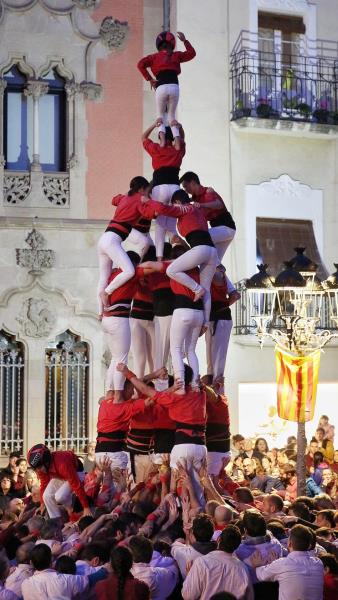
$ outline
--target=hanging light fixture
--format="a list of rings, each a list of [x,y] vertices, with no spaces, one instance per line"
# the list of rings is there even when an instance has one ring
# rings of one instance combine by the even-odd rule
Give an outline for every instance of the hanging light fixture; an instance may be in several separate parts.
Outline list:
[[[330,317],[334,324],[334,328],[338,328],[338,263],[334,263],[336,271],[331,275],[323,282],[323,286],[327,294],[329,299],[329,303]]]
[[[257,265],[258,273],[254,274],[251,278],[246,281],[246,287],[248,292],[249,304],[249,310],[250,316],[254,323],[257,330],[257,335],[262,337],[266,334],[268,327],[273,319],[277,292],[274,287],[274,279],[267,272],[268,264]]]

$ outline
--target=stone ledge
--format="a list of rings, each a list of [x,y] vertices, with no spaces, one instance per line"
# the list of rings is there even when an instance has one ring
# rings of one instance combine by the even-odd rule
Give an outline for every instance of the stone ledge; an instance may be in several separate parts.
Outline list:
[[[294,137],[305,137],[315,139],[334,139],[338,138],[338,126],[330,124],[323,124],[306,121],[293,121],[284,119],[272,118],[267,119],[255,117],[243,117],[231,121],[231,127],[238,131],[250,133],[280,135]]]

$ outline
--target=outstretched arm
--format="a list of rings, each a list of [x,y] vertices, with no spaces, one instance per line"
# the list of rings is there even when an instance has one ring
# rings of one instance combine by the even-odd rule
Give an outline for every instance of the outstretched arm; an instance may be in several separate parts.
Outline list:
[[[127,365],[123,364],[124,363],[120,363],[116,366],[117,371],[121,372],[127,380],[128,379],[132,383],[136,390],[145,396],[152,398],[157,393],[155,389],[149,386],[142,381],[136,377],[134,373],[128,369]]]
[[[152,125],[148,127],[144,133],[142,135],[142,141],[146,140],[155,128],[157,128],[159,125],[160,124],[158,120],[156,120]]]

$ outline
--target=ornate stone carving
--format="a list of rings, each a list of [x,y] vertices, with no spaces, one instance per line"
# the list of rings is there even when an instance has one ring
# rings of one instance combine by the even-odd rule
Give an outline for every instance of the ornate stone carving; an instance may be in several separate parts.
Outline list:
[[[76,83],[73,81],[69,82],[68,81],[65,85],[65,89],[67,96],[67,100],[70,100],[74,98],[76,94],[81,93],[81,88],[80,84]]]
[[[295,199],[299,199],[303,192],[302,188],[305,184],[302,184],[298,181],[292,179],[288,175],[284,174],[279,177],[280,178],[270,180],[269,182],[265,182],[261,184],[262,188],[269,190],[270,193],[275,196],[281,196],[286,195]]]
[[[26,336],[37,338],[47,336],[50,332],[55,322],[55,315],[50,308],[49,304],[46,300],[39,298],[28,298],[23,304],[20,312],[16,319],[20,324],[23,332]]]
[[[16,262],[18,266],[29,268],[29,272],[36,275],[41,274],[43,268],[50,268],[54,265],[55,259],[55,252],[49,249],[42,249],[45,244],[45,239],[35,228],[27,235],[26,242],[31,249],[16,249]]]
[[[91,82],[81,82],[80,87],[85,99],[92,100],[96,100],[100,98],[102,93],[102,86],[98,84]]]
[[[95,7],[96,3],[96,0],[73,0],[74,3],[81,8],[85,8],[86,9]]]
[[[11,174],[5,173],[4,178],[4,203],[12,205],[17,204],[23,203],[29,194],[31,187],[30,174]],[[3,158],[3,165],[5,162]]]
[[[27,82],[27,87],[24,91],[25,96],[31,96],[36,100],[47,93],[48,91],[48,83],[37,80],[32,80]]]
[[[67,161],[67,169],[69,170],[74,168],[78,165],[79,161],[77,155],[73,153],[69,158]]]
[[[275,10],[292,11],[306,10],[309,6],[308,0],[258,0],[258,8]]]
[[[70,196],[69,191],[69,176],[55,175],[57,176],[44,176],[43,181],[43,193],[50,203],[54,206],[69,207],[69,200]]]
[[[112,17],[107,17],[102,21],[99,33],[102,43],[110,50],[116,49],[120,49],[123,45],[127,37],[129,31],[129,27],[127,22],[122,22]]]
[[[7,85],[7,81],[1,78],[0,81],[0,96],[3,96],[4,94],[5,89]]]

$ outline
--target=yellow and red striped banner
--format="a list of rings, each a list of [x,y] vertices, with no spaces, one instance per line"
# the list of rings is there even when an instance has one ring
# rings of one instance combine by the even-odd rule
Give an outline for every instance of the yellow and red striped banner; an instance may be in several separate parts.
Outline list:
[[[275,352],[276,358],[277,380],[277,408],[279,417],[286,420],[297,422],[306,422],[312,420],[314,414],[318,380],[320,361],[320,350],[316,350],[312,354],[305,356],[294,356],[276,347]]]

